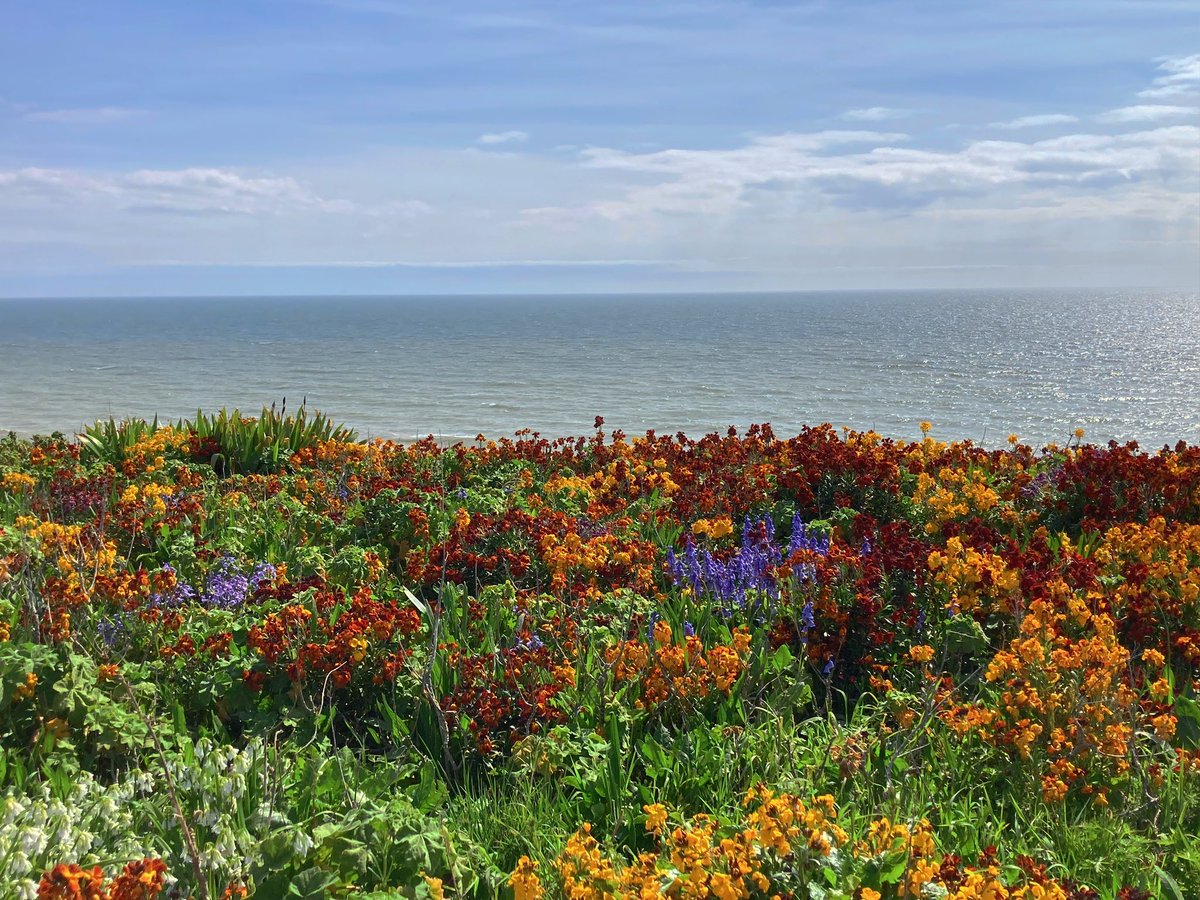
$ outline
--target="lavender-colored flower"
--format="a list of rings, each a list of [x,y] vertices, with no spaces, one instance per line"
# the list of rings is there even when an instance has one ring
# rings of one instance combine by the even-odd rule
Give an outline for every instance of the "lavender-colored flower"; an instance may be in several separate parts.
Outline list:
[[[236,609],[248,598],[250,587],[249,578],[236,570],[232,556],[223,556],[208,574],[200,601],[203,606],[216,609]]]
[[[277,572],[276,567],[272,564],[264,562],[255,565],[252,570],[250,576],[251,587],[257,589],[262,583],[272,581],[276,578]]]
[[[1020,490],[1020,496],[1024,499],[1040,499],[1041,492],[1053,489],[1056,485],[1060,469],[1056,468],[1041,472]]]
[[[149,603],[152,607],[167,608],[178,608],[194,602],[196,598],[196,592],[193,587],[185,582],[177,582],[171,589],[163,593],[155,593],[150,596]],[[164,564],[162,568],[163,574],[176,575],[176,570],[169,564]]]
[[[708,550],[700,550],[692,538],[688,537],[681,557],[671,550],[666,553],[667,566],[676,584],[690,587],[694,593],[710,595],[721,603],[723,614],[731,614],[734,608],[745,609],[749,595],[753,595],[758,603],[764,597],[772,601],[780,599],[781,587],[776,578],[775,570],[785,559],[801,549],[824,555],[829,552],[829,537],[810,533],[799,515],[794,518],[791,538],[787,548],[775,543],[775,527],[770,517],[755,521],[747,517],[743,523],[741,544],[728,559],[722,560]],[[793,567],[794,584],[816,581],[816,568],[809,562]]]
[[[808,601],[804,605],[801,612],[801,624],[804,631],[807,632],[813,630],[816,626],[812,601]]]
[[[646,630],[647,638],[646,637],[647,643],[652,644],[654,643],[654,627],[662,618],[657,610],[651,612],[649,616]]]
[[[545,646],[544,642],[535,634],[530,637],[528,641],[520,641],[515,645],[515,649],[524,650],[538,650]]]
[[[683,626],[684,628],[684,633],[686,637],[691,637],[695,635],[695,629],[693,625],[690,621],[685,621]]]
[[[836,663],[834,658],[831,656],[822,669],[822,676],[826,678],[831,676],[835,668]]]
[[[264,562],[255,564],[248,575],[239,571],[232,556],[227,555],[222,557],[209,572],[202,591],[185,582],[178,582],[168,592],[151,594],[150,605],[157,607],[176,608],[197,603],[207,608],[231,610],[240,607],[260,585],[275,579],[276,569],[272,564]],[[176,570],[167,563],[163,568],[164,573],[175,574]]]
[[[97,632],[108,648],[113,649],[124,639],[127,633],[127,615],[119,612],[116,616],[101,618],[97,624]]]

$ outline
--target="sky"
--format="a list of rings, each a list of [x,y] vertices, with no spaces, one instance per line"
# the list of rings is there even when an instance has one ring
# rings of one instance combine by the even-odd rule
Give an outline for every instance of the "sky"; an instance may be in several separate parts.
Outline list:
[[[510,0],[157,0],[7,3],[0,32],[0,296],[681,291],[1098,286],[1200,289],[1200,17],[1196,0],[908,0],[759,0]]]

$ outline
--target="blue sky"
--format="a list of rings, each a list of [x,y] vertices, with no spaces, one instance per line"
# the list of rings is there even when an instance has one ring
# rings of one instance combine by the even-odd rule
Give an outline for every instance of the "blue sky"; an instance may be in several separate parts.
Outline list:
[[[1200,285],[1200,20],[1194,0],[1059,0],[1035,2],[658,2],[311,0],[40,2],[8,5],[0,38],[0,296],[128,294],[734,290],[916,287]]]

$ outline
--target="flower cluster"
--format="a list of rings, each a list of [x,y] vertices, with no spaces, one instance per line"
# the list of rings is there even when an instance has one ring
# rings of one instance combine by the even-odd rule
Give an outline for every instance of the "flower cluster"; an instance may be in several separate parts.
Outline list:
[[[936,851],[939,817],[838,828],[830,802],[759,792],[741,819],[700,818],[650,801],[642,835],[611,784],[599,791],[593,749],[604,743],[609,777],[642,778],[638,801],[687,798],[691,783],[665,775],[655,747],[702,749],[703,735],[790,729],[782,738],[809,741],[797,722],[855,721],[803,768],[830,780],[818,790],[891,789],[905,765],[979,758],[981,779],[998,769],[1045,817],[1124,816],[1138,828],[1200,775],[1200,448],[1182,445],[1147,454],[1134,445],[987,448],[923,435],[910,443],[821,425],[784,438],[765,426],[704,436],[605,433],[600,422],[593,436],[549,441],[529,432],[472,446],[314,439],[270,459],[224,459],[205,428],[146,428],[107,455],[61,440],[5,443],[0,471],[0,730],[23,771],[133,771],[141,710],[129,707],[130,693],[183,732],[212,727],[247,747],[280,722],[286,735],[326,733],[370,752],[433,756],[440,776],[468,791],[568,732],[536,775],[597,823],[573,837],[558,864],[523,862],[511,876],[514,894],[535,900],[551,878],[573,896],[804,896],[814,872],[851,897],[1055,898],[1068,888],[1006,851],[966,861]],[[30,897],[44,871],[51,891],[101,891],[92,866],[162,854],[182,880],[178,843],[139,847],[29,791],[6,794],[13,822],[0,822],[0,878]],[[170,772],[194,807],[202,863],[215,885],[250,883],[258,809],[227,810],[253,792],[243,758],[206,750]],[[420,891],[453,893],[461,884],[453,872],[429,870]],[[304,859],[311,836],[297,829],[295,859]],[[605,851],[601,832],[622,844]],[[193,746],[182,732],[170,748]]]
[[[38,885],[37,896],[40,900],[153,900],[160,895],[165,885],[166,866],[161,859],[146,858],[128,863],[120,874],[107,882],[99,866],[83,869],[74,864],[59,864],[43,875]]]
[[[1025,858],[1017,880],[1003,875],[991,852],[984,853],[976,866],[964,866],[959,856],[938,854],[929,822],[894,823],[884,817],[870,822],[863,837],[855,842],[838,823],[834,799],[826,794],[807,803],[796,796],[760,788],[746,797],[744,823],[730,831],[702,813],[671,827],[669,810],[657,803],[644,806],[646,828],[658,846],[625,863],[606,854],[586,822],[569,840],[554,865],[564,895],[572,900],[660,897],[732,900],[789,896],[816,883],[865,900],[880,900],[885,895],[900,898],[939,897],[945,900],[1062,900],[1089,895],[1046,875],[1045,866]],[[516,897],[537,900],[545,890],[535,862],[523,857],[508,879]]]

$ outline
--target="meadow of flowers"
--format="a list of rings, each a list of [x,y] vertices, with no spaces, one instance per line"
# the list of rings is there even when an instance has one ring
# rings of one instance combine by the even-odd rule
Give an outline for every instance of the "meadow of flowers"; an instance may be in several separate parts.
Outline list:
[[[1200,898],[1200,447],[1091,446],[1078,434],[1064,445],[1033,449],[1013,436],[1002,450],[937,440],[926,423],[913,443],[823,426],[779,437],[766,425],[700,437],[606,433],[549,441],[531,433],[465,445],[366,443],[322,417],[266,411],[254,420],[224,413],[176,423],[107,422],[79,437],[0,440],[0,897],[57,898],[251,897],[800,898],[807,900],[1067,900]]]

